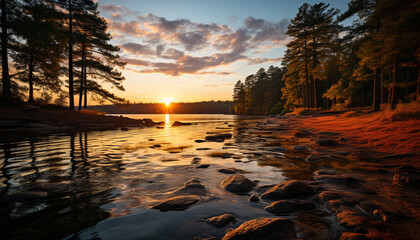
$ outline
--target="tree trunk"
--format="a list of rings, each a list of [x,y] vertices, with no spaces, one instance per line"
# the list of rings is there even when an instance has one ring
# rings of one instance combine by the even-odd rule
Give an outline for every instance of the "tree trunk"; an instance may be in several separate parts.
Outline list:
[[[314,108],[317,108],[318,106],[318,98],[317,100],[318,96],[317,91],[317,86],[318,88],[316,81],[317,83],[317,79],[315,79],[313,80],[314,84],[314,93],[313,91],[314,97]]]
[[[409,86],[408,84],[410,80],[410,75],[409,77],[410,72],[409,70],[409,66],[407,66],[406,77],[406,82],[407,84],[405,88],[405,97],[408,98],[409,94]]]
[[[400,57],[400,53],[398,52],[399,53],[395,53],[394,62],[394,70],[393,83],[393,87],[391,103],[391,108],[393,109],[397,108],[396,107],[398,96],[398,91],[399,89],[397,85],[399,78],[399,73]]]
[[[416,96],[417,96],[416,100],[420,98],[420,65],[418,68],[417,84]]]
[[[361,104],[363,107],[365,103],[364,98],[364,83],[365,82],[361,81],[362,90],[361,99]]]
[[[85,51],[85,47],[84,38],[82,41],[82,50],[81,63],[82,61],[81,68],[80,82],[79,97],[79,105],[78,110],[81,111],[82,107],[83,90],[84,80],[84,66],[85,64],[84,59]]]
[[[379,68],[375,68],[374,71],[374,88],[373,105],[373,111],[379,111],[380,109],[380,81],[381,69]]]
[[[380,104],[383,104],[384,102],[384,95],[385,94],[384,90],[385,92],[384,87],[384,72],[386,71],[382,70],[381,72],[381,76],[380,91]]]
[[[2,13],[1,18],[2,28],[1,41],[2,67],[2,93],[5,103],[10,103],[11,101],[11,87],[9,71],[8,64],[8,35],[7,30],[8,26],[7,19],[7,15],[6,0],[1,0],[1,11]]]
[[[84,79],[84,109],[88,108],[87,107],[87,96],[88,98],[87,91],[87,67],[85,63],[85,67],[84,74],[85,74]],[[86,60],[86,54],[85,56],[85,62]]]
[[[72,29],[72,0],[69,0],[69,42],[68,40],[69,48],[69,95],[69,108],[72,110],[74,110],[74,94],[73,89],[74,91],[73,82],[73,48]]]
[[[28,69],[29,71],[28,75],[29,89],[29,97],[28,102],[34,102],[33,95],[33,58],[32,53],[30,56]]]
[[[309,108],[310,108],[311,104],[310,96],[309,81],[308,61],[307,52],[307,38],[305,34],[304,44],[305,58],[305,72],[306,90],[306,107]]]

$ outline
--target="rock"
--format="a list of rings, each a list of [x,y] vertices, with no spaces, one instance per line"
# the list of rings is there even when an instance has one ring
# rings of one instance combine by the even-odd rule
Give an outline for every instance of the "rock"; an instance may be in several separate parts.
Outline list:
[[[315,144],[321,146],[332,146],[337,144],[337,142],[331,139],[321,139],[317,141],[316,140]]]
[[[195,150],[200,151],[211,150],[211,148],[198,148]]]
[[[120,130],[123,131],[128,131],[130,129],[126,127],[121,127]]]
[[[274,202],[264,208],[267,211],[274,214],[279,214],[290,213],[294,212],[298,210],[311,210],[315,209],[315,206],[313,202],[309,201],[289,200],[280,200],[275,202]]]
[[[193,179],[189,181],[188,181],[181,187],[174,191],[173,193],[178,194],[183,194],[187,193],[193,195],[203,195],[207,193],[207,191],[205,187],[199,180]]]
[[[151,119],[145,118],[141,120],[146,124],[150,125],[153,124],[154,126],[155,122]]]
[[[179,126],[192,125],[192,123],[184,123],[177,121],[176,121],[170,126]]]
[[[325,157],[324,155],[316,154],[312,154],[308,156],[305,160],[308,162],[315,162],[320,160]]]
[[[152,205],[152,209],[157,209],[163,211],[167,211],[184,210],[188,208],[190,206],[200,201],[200,197],[195,195],[187,195],[183,196],[178,196],[167,199],[160,202],[153,206]]]
[[[243,173],[244,171],[240,169],[232,168],[225,168],[217,170],[218,172],[226,174],[232,174],[239,173]]]
[[[205,138],[206,141],[217,141],[219,140],[224,141],[226,139],[230,139],[232,138],[232,134],[228,134],[228,133],[226,134],[219,134],[207,136]]]
[[[234,221],[236,221],[237,217],[231,214],[223,214],[223,215],[212,217],[205,220],[205,222],[210,224],[216,227],[222,227]]]
[[[195,140],[196,143],[200,143],[207,142],[205,140]]]
[[[282,147],[274,147],[276,148],[271,148],[267,149],[267,151],[276,152],[282,152],[286,151],[286,149]]]
[[[254,194],[253,194],[249,197],[249,201],[253,202],[257,202],[261,200],[260,199],[258,195]]]
[[[195,168],[207,168],[211,165],[209,164],[202,164],[200,165],[199,165]]]
[[[358,181],[357,179],[349,177],[343,174],[339,174],[341,175],[319,175],[314,178],[319,181],[325,182],[342,185],[349,185],[355,183],[359,182]]]
[[[292,150],[296,151],[303,150],[307,150],[307,147],[304,145],[296,145],[292,147]]]
[[[153,147],[158,148],[162,147],[161,146],[160,144],[156,144],[154,145],[153,146]]]
[[[292,133],[293,136],[296,137],[306,137],[310,135],[311,135],[313,134],[308,131],[301,129],[296,129],[298,130],[294,130]]]
[[[409,169],[405,166],[400,168],[401,169],[394,173],[393,182],[393,184],[403,185],[418,188],[420,188],[420,171],[418,171],[414,168],[410,167]]]
[[[239,174],[238,174],[226,178],[220,183],[221,187],[226,190],[233,193],[241,194],[249,192],[250,190],[256,186],[256,184],[255,183],[251,181],[243,175]]]
[[[357,233],[349,232],[344,232],[341,236],[339,240],[366,240],[368,239],[366,234]]]
[[[192,164],[199,164],[201,160],[201,158],[197,157],[193,158],[193,159],[191,163]]]
[[[294,227],[295,224],[290,220],[286,218],[260,218],[248,221],[242,224],[237,228],[227,232],[223,239],[224,240],[252,240],[263,239],[267,240],[272,239],[281,240],[292,239],[296,239]]]
[[[293,180],[282,183],[281,183],[271,188],[264,193],[261,197],[261,198],[270,199],[279,199],[290,198],[300,196],[314,195],[314,192],[310,186],[303,182],[298,180]]]

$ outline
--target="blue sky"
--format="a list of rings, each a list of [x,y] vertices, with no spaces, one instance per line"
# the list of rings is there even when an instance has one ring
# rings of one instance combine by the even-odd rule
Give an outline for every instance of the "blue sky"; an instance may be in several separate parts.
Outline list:
[[[137,0],[99,0],[99,7],[102,16],[107,19],[110,31],[113,36],[113,43],[121,47],[120,57],[128,63],[122,74],[126,77],[124,84],[126,91],[122,92],[110,89],[113,92],[134,102],[158,102],[165,98],[172,98],[176,101],[231,100],[234,83],[257,71],[261,67],[267,68],[271,65],[280,66],[280,61],[285,50],[285,46],[289,40],[285,34],[289,20],[295,16],[299,7],[305,2],[312,4],[321,1],[263,0],[256,1],[244,0],[215,0],[211,1],[187,0],[182,1],[158,0],[141,1]],[[348,1],[326,1],[333,7],[345,11]]]

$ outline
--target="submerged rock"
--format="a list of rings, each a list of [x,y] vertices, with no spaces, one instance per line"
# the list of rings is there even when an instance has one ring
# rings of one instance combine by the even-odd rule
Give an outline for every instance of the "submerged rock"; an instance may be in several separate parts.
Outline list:
[[[297,180],[293,180],[282,183],[281,183],[271,188],[264,193],[261,197],[267,199],[279,199],[290,198],[298,196],[302,196],[313,195],[314,193],[313,189],[308,185],[304,182]]]
[[[192,125],[192,123],[184,123],[177,121],[176,121],[170,126],[179,126]]]
[[[153,206],[152,205],[152,209],[157,209],[163,211],[169,211],[184,210],[186,209],[192,205],[200,201],[200,197],[196,195],[187,195],[183,196],[178,196],[167,199],[160,202]]]
[[[244,173],[244,171],[240,169],[232,168],[225,168],[217,170],[218,172],[226,174]]]
[[[239,174],[233,176],[231,176],[224,179],[220,184],[222,188],[230,192],[240,194],[246,193],[256,186],[256,184],[255,183],[251,181],[243,175]]]
[[[207,136],[205,138],[206,141],[224,141],[226,139],[230,139],[232,138],[232,134],[227,133],[225,134],[219,134]]]
[[[311,210],[315,209],[315,205],[314,203],[310,201],[294,200],[280,200],[275,202],[274,202],[264,208],[267,211],[274,214],[292,213],[298,210]]]
[[[209,218],[205,220],[205,222],[210,224],[216,227],[222,227],[234,221],[236,221],[236,216],[235,216],[231,214],[222,214],[222,215]]]
[[[286,149],[282,147],[273,147],[275,148],[271,148],[267,149],[267,151],[276,152],[282,152],[286,151]]]
[[[260,218],[248,221],[242,224],[237,228],[227,232],[223,239],[224,240],[243,240],[272,239],[281,240],[292,239],[296,239],[294,228],[294,223],[290,220],[286,218]]]
[[[207,141],[203,140],[198,139],[200,140],[195,140],[196,143],[202,143]]]
[[[202,164],[200,165],[199,165],[195,168],[207,168],[211,165],[209,164]]]

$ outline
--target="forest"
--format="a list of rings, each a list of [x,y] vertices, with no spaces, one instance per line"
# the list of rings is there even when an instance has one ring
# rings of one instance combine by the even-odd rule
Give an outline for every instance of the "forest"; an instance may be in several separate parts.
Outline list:
[[[1,0],[1,65],[2,77],[1,86],[2,90],[1,98],[5,104],[26,102],[49,103],[60,105],[69,104],[69,109],[73,110],[78,105],[79,110],[87,107],[88,91],[92,97],[101,101],[107,100],[116,103],[125,103],[126,101],[103,88],[102,84],[106,83],[115,89],[124,90],[122,83],[124,78],[118,69],[124,68],[125,63],[119,60],[119,47],[110,44],[111,36],[107,31],[107,22],[99,14],[97,1],[91,0]],[[75,94],[80,98],[78,103],[74,102]],[[34,97],[34,92],[40,93],[38,98]]]
[[[261,114],[284,113],[297,108],[316,109],[341,109],[351,107],[361,107],[372,106],[373,111],[379,111],[382,103],[394,109],[397,103],[404,103],[416,101],[419,97],[420,79],[419,69],[420,55],[420,2],[412,0],[405,1],[393,0],[352,0],[348,5],[348,9],[343,13],[325,3],[319,3],[311,5],[306,3],[300,7],[295,17],[291,20],[286,33],[290,38],[285,55],[282,60],[282,68],[270,67],[267,71],[262,68],[258,72],[247,77],[243,81],[238,81],[234,88],[234,112],[238,114]],[[352,25],[346,26],[343,22],[353,20]]]

